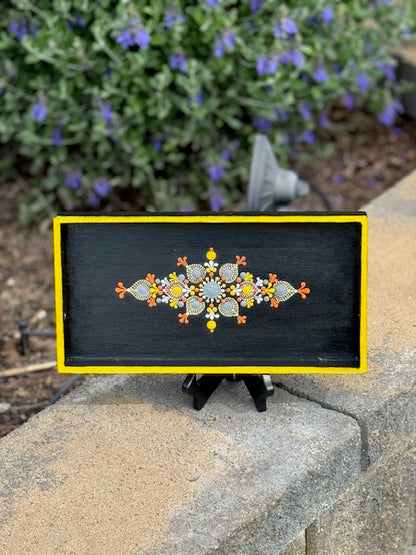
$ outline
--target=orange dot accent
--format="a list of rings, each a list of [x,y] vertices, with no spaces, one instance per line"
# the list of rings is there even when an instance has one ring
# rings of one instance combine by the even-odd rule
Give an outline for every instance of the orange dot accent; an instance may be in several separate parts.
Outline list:
[[[119,294],[118,295],[120,299],[123,299],[127,290],[123,284],[122,282],[118,282],[118,284],[116,288],[115,287],[115,292]]]
[[[177,266],[186,266],[187,264],[187,257],[178,257],[177,262]]]
[[[149,283],[153,284],[155,279],[155,275],[153,274],[148,273],[146,276],[146,281],[151,282]]]
[[[305,282],[301,282],[301,286],[297,291],[301,296],[302,299],[305,299],[308,294],[310,293],[310,289],[307,287]]]

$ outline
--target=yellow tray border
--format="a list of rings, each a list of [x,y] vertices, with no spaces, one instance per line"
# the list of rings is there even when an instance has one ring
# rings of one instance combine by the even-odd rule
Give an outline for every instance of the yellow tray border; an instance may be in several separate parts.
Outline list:
[[[54,239],[55,299],[56,315],[57,363],[58,373],[173,373],[181,374],[188,373],[255,374],[322,373],[365,373],[367,369],[367,274],[368,252],[368,227],[367,216],[364,212],[359,214],[351,214],[259,215],[240,215],[236,214],[224,215],[89,215],[82,216],[76,215],[64,215],[56,216],[53,221]],[[97,366],[69,366],[65,364],[62,264],[61,245],[61,226],[67,224],[93,224],[96,223],[183,223],[211,223],[215,224],[222,223],[273,223],[277,224],[286,223],[361,223],[361,284],[360,291],[361,295],[360,304],[360,364],[359,368],[349,367],[280,366]]]

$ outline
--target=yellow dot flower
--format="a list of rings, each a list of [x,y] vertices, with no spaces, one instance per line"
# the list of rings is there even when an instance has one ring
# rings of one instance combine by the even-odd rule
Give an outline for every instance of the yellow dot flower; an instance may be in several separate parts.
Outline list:
[[[212,246],[209,251],[206,254],[206,258],[211,261],[215,260],[216,258],[216,253],[213,249]]]

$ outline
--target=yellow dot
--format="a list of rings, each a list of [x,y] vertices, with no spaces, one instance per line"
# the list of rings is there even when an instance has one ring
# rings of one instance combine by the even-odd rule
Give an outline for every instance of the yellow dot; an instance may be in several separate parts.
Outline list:
[[[174,286],[172,289],[172,291],[173,295],[177,296],[181,295],[182,291],[182,288],[179,286]]]
[[[248,296],[249,295],[251,294],[252,290],[251,286],[247,285],[245,286],[244,286],[242,290],[244,295]]]
[[[216,259],[216,254],[212,247],[211,247],[209,251],[206,254],[206,258],[211,261]]]
[[[214,331],[217,325],[215,321],[211,320],[210,319],[207,323],[207,328],[212,332]]]

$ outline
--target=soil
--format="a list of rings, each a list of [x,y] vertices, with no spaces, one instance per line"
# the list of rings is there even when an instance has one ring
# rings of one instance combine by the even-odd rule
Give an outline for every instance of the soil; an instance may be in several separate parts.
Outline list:
[[[57,367],[42,371],[28,372],[31,364],[55,360],[55,338],[45,337],[30,337],[30,353],[23,355],[21,351],[21,339],[17,321],[23,318],[29,320],[29,328],[38,331],[52,331],[54,327],[54,300],[53,255],[51,222],[48,220],[25,228],[17,220],[17,206],[22,189],[21,183],[10,183],[0,186],[0,297],[1,301],[0,322],[0,438],[22,424],[32,415],[47,406],[67,383],[69,376],[55,372]],[[292,160],[291,167],[299,176],[312,184],[313,189],[306,197],[296,199],[291,205],[295,210],[308,211],[333,209],[337,211],[353,211],[359,209],[416,168],[416,126],[414,121],[403,119],[392,129],[387,129],[362,112],[348,112],[340,110],[332,113],[331,120],[340,132],[334,136],[330,154],[308,150],[299,154],[297,159]],[[22,373],[11,377],[2,376],[3,371],[11,369],[20,369]],[[72,387],[77,385],[86,378],[82,375]],[[236,208],[243,207],[244,200]]]

